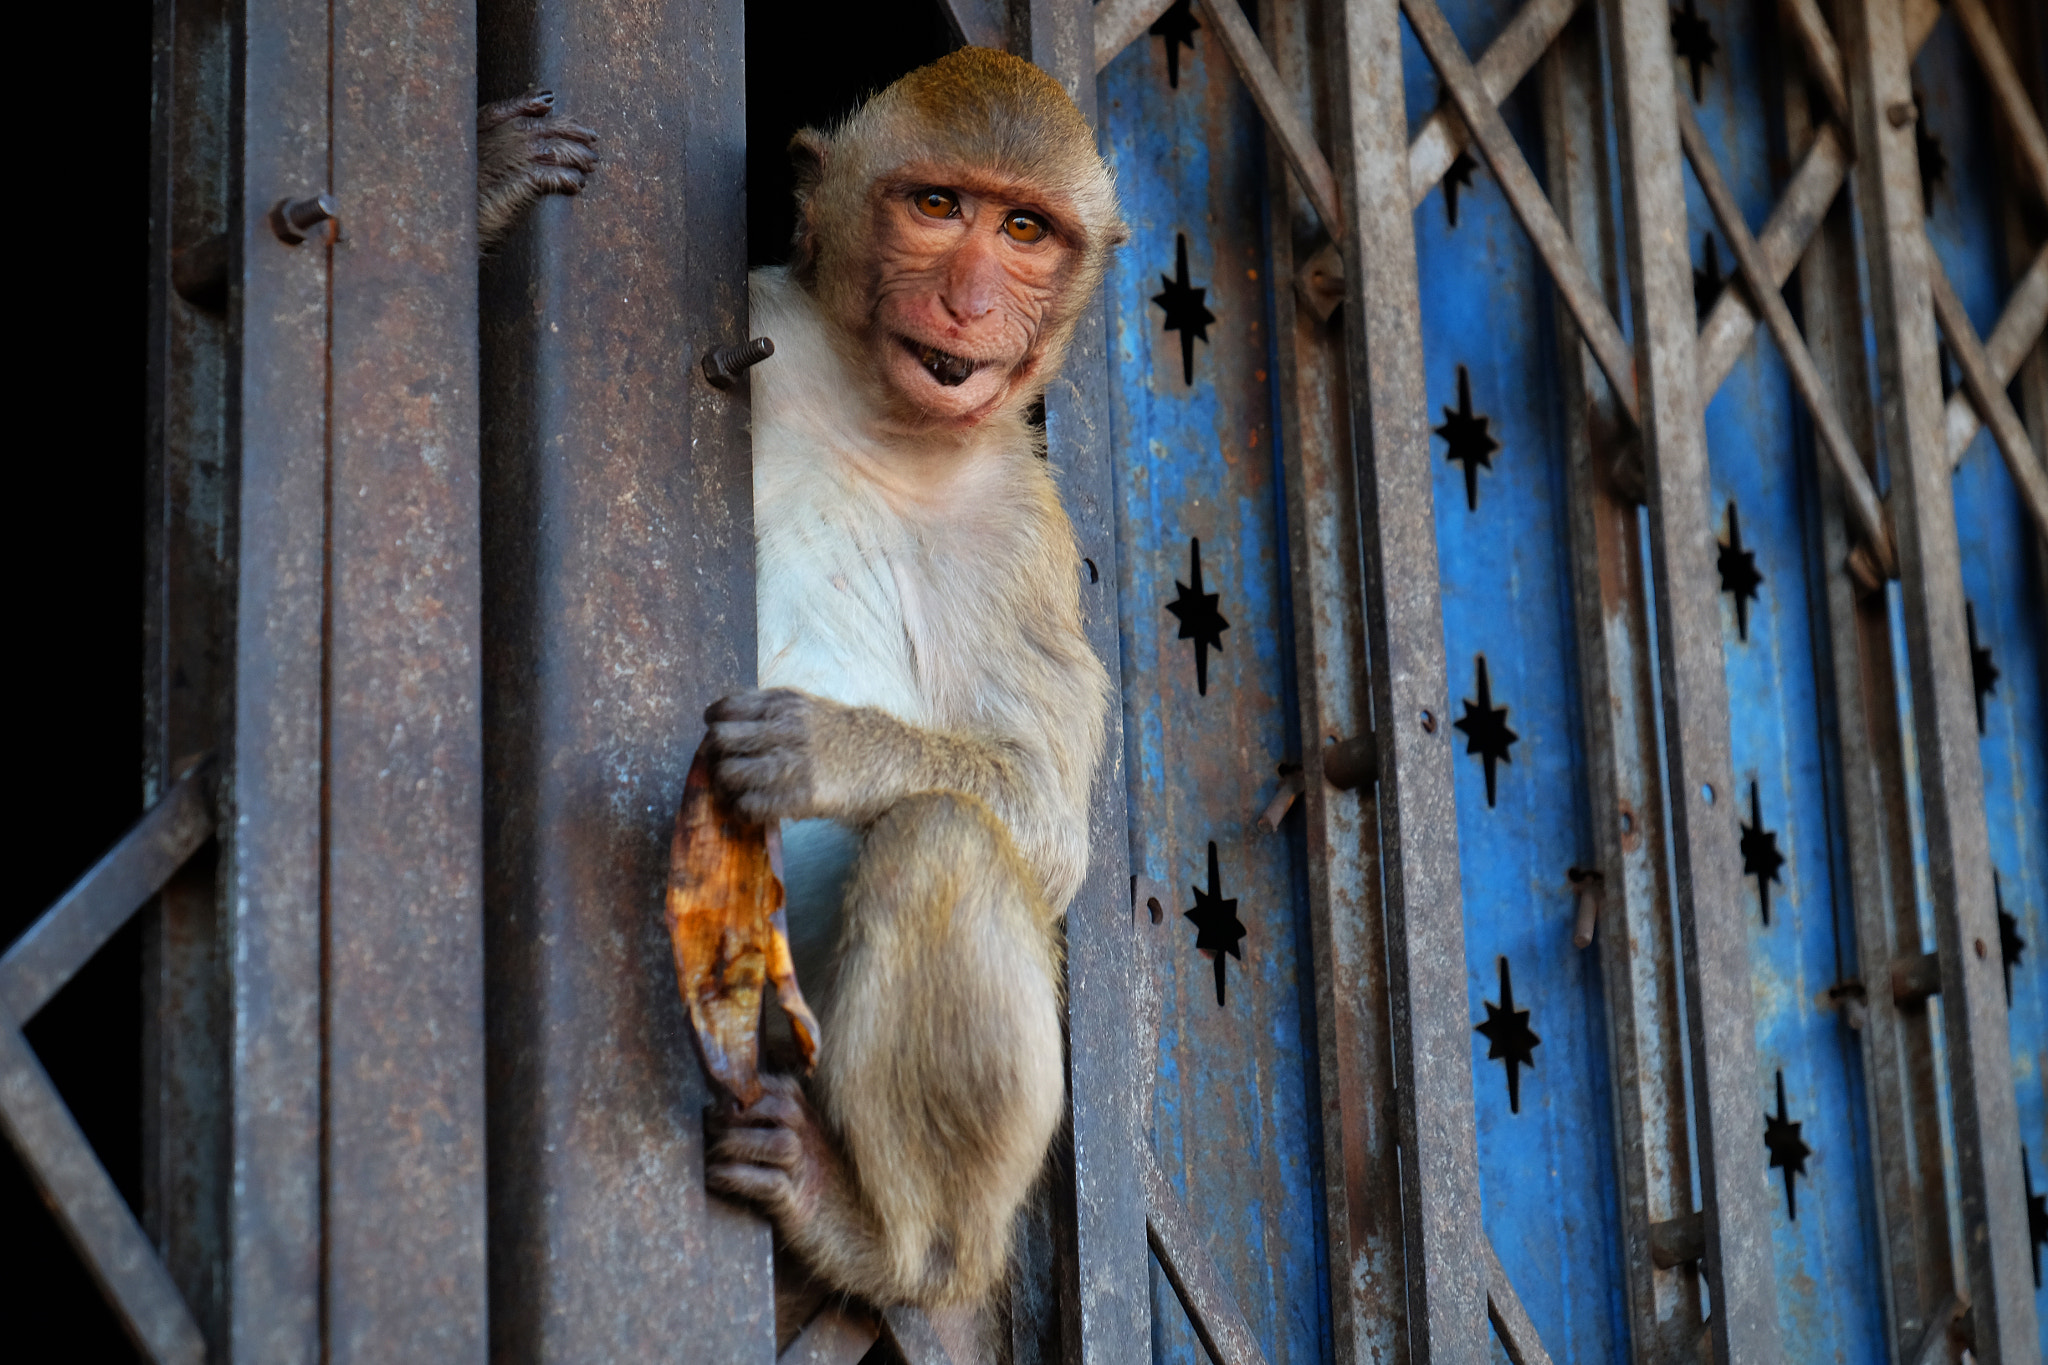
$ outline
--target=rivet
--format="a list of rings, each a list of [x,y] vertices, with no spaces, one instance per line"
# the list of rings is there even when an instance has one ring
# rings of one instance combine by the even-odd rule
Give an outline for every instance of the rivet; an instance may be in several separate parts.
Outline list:
[[[1896,128],[1905,126],[1917,119],[1918,111],[1912,100],[1901,100],[1893,103],[1886,108],[1886,116],[1890,124]]]
[[[1425,709],[1420,712],[1420,720],[1421,726],[1425,733],[1435,734],[1437,726],[1437,721],[1432,711]]]
[[[1987,946],[1985,942],[1981,937],[1974,941],[1974,949],[1977,956],[1980,960],[1986,958],[1988,954]]]

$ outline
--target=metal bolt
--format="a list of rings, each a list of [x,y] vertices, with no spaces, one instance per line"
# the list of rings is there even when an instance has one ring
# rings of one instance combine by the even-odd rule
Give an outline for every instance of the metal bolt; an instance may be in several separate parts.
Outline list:
[[[1577,909],[1573,937],[1574,946],[1580,949],[1588,947],[1593,941],[1602,898],[1604,879],[1602,873],[1595,869],[1585,869],[1574,866],[1567,870],[1568,880],[1577,897]]]
[[[1275,794],[1257,821],[1260,828],[1269,834],[1276,831],[1297,798],[1305,789],[1304,771],[1300,764],[1284,762],[1277,766],[1280,782]]]
[[[280,200],[271,210],[270,221],[274,234],[286,244],[296,245],[304,242],[314,227],[338,217],[338,207],[330,194],[322,193],[312,197],[293,200]]]
[[[1917,119],[1918,111],[1912,100],[1901,100],[1893,103],[1886,108],[1886,116],[1890,124],[1896,128],[1905,126]]]
[[[775,348],[771,339],[764,336],[739,344],[715,348],[704,356],[702,367],[707,381],[720,390],[729,390],[734,387],[739,376],[748,369],[773,355]]]

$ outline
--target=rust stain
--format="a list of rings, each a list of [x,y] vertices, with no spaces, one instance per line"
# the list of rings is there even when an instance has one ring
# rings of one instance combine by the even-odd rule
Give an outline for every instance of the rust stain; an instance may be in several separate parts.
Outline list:
[[[809,1069],[816,1061],[818,1026],[798,987],[788,940],[778,850],[765,827],[743,820],[711,783],[706,753],[701,746],[690,768],[674,826],[665,908],[679,986],[708,1075],[744,1106],[762,1095],[759,1071],[763,986],[773,984]]]

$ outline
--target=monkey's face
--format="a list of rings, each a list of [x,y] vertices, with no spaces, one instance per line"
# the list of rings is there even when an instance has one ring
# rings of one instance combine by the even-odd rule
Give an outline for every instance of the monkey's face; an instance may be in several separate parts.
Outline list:
[[[870,312],[866,323],[868,351],[895,403],[936,426],[971,426],[1029,390],[1040,369],[1041,343],[1071,286],[1077,252],[1061,231],[1058,211],[1032,199],[1028,188],[990,180],[956,168],[926,168],[886,181],[873,204],[874,255]]]

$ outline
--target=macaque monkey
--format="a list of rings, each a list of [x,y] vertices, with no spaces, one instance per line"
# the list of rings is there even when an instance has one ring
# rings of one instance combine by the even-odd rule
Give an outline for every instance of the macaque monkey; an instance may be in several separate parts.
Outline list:
[[[1015,1216],[1041,1169],[1063,1111],[1060,920],[1087,871],[1087,800],[1104,741],[1109,680],[1082,633],[1079,552],[1030,417],[1126,230],[1089,125],[1058,83],[1026,60],[970,47],[899,79],[834,130],[796,135],[799,222],[793,264],[751,275],[752,333],[773,339],[776,353],[751,371],[761,690],[728,697],[706,711],[715,780],[749,819],[781,823],[792,941],[802,988],[821,1016],[821,1054],[809,1086],[779,1075],[751,1108],[712,1119],[709,1185],[762,1207],[817,1284],[879,1305],[922,1304],[955,1342],[974,1332],[1009,1265]]]
[[[520,218],[540,197],[550,194],[575,195],[584,187],[586,176],[596,168],[595,133],[554,114],[554,93],[542,91],[484,105],[478,110],[478,232],[480,252],[488,252],[501,242]]]

